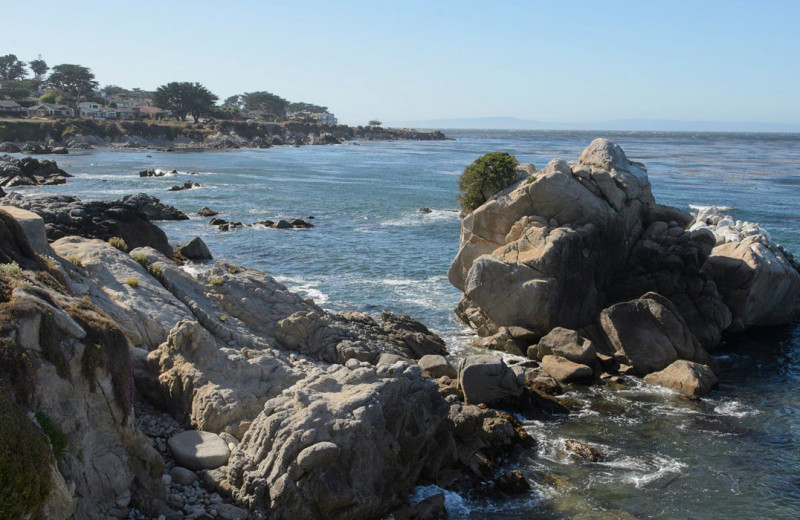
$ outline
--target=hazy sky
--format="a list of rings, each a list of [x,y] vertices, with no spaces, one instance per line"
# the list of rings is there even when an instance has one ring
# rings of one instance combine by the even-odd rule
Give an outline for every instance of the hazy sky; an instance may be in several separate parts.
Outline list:
[[[0,32],[0,54],[14,53],[26,62],[40,54],[48,64],[75,63],[91,67],[100,83],[151,89],[170,81],[199,81],[222,98],[245,91],[267,90],[293,101],[308,101],[329,106],[343,123],[360,124],[372,118],[390,121],[470,117],[508,116],[557,122],[569,122],[635,118],[800,123],[800,1],[675,0],[653,1],[488,1],[285,1],[201,0],[74,1],[0,0],[0,8],[16,22],[5,21]]]

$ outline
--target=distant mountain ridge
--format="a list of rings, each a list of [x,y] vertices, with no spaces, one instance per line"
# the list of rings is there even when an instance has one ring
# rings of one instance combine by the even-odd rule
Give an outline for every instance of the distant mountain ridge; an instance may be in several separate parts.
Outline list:
[[[507,116],[497,117],[440,119],[390,122],[386,126],[431,129],[480,129],[503,130],[598,130],[621,131],[695,131],[718,132],[764,132],[793,133],[800,132],[800,124],[788,124],[756,122],[687,121],[660,119],[625,119],[591,122],[557,123],[526,119]]]

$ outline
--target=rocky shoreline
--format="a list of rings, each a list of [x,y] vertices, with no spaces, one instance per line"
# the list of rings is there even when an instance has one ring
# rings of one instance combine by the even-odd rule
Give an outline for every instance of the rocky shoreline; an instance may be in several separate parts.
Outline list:
[[[420,322],[405,315],[328,311],[292,292],[269,275],[222,260],[195,275],[186,270],[154,220],[186,218],[183,213],[141,193],[114,201],[82,202],[72,197],[4,197],[0,218],[0,410],[14,421],[0,421],[0,468],[15,476],[0,504],[49,518],[214,519],[295,519],[443,518],[446,514],[442,493],[412,505],[408,497],[418,485],[434,485],[472,497],[499,498],[528,493],[532,484],[514,466],[520,456],[534,457],[535,443],[519,421],[568,414],[576,404],[559,395],[579,383],[622,388],[639,377],[696,398],[716,382],[709,352],[726,336],[754,326],[781,324],[800,316],[800,275],[792,257],[760,228],[708,210],[695,216],[654,202],[644,166],[629,160],[615,144],[597,139],[574,164],[554,159],[543,171],[524,166],[517,181],[462,218],[461,247],[448,276],[466,294],[456,313],[479,333],[479,345],[505,351],[453,360],[444,341]],[[569,439],[564,449],[580,461],[594,462],[605,456],[593,446]]]
[[[63,154],[71,150],[115,148],[155,149],[161,151],[254,148],[268,148],[274,146],[328,145],[363,140],[448,140],[442,132],[362,126],[330,125],[300,122],[269,123],[250,121],[211,121],[195,124],[186,123],[180,124],[156,123],[140,121],[107,122],[86,120],[65,120],[48,122],[6,122],[0,132],[0,153]]]

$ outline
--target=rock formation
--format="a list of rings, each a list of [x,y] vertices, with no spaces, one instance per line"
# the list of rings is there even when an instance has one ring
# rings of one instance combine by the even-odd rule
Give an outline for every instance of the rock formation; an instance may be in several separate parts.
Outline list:
[[[57,467],[47,452],[40,450],[43,472],[35,478],[52,480],[51,493],[31,506],[53,512],[51,518],[123,518],[130,504],[149,514],[169,516],[172,506],[199,512],[202,506],[184,504],[172,493],[165,498],[165,489],[197,479],[248,509],[255,518],[381,518],[403,504],[419,482],[451,486],[527,489],[524,477],[507,480],[496,470],[507,455],[531,446],[532,441],[511,416],[462,402],[446,383],[455,373],[447,362],[444,341],[409,316],[384,313],[378,319],[357,312],[331,313],[296,295],[268,275],[226,262],[218,262],[208,272],[193,277],[157,250],[147,247],[125,252],[104,241],[69,235],[52,243],[54,257],[46,263],[34,253],[22,228],[8,215],[0,211],[0,262],[9,266],[0,271],[0,337],[34,361],[31,377],[21,378],[0,363],[0,387],[14,382],[11,401],[0,391],[0,405],[12,408],[16,422],[36,428],[24,411],[45,412],[67,437],[66,453]],[[164,475],[164,463],[137,427],[133,405],[134,393],[162,408],[194,431],[180,433],[171,428],[170,438],[154,444],[180,463]],[[504,384],[523,390],[517,373],[498,361]],[[220,503],[215,510],[224,518],[243,518],[246,510]],[[427,377],[415,360],[425,358]],[[35,387],[31,401],[20,397]],[[428,379],[439,375],[441,384]],[[507,402],[520,396],[505,395]]]
[[[172,249],[163,231],[149,221],[154,220],[185,220],[189,217],[171,206],[162,204],[157,198],[145,194],[127,195],[115,201],[83,201],[71,196],[53,196],[27,197],[13,192],[2,200],[2,204],[19,207],[40,215],[44,220],[48,239],[54,241],[66,236],[78,236],[108,240],[115,237],[123,239],[129,248],[151,246],[168,255],[172,255]]]
[[[546,363],[564,377],[567,361],[595,369],[595,374],[614,363],[639,376],[665,369],[679,359],[705,364],[712,363],[707,351],[718,345],[724,335],[755,326],[786,323],[800,315],[800,276],[790,254],[770,240],[769,235],[757,225],[739,222],[711,210],[694,217],[687,212],[655,203],[644,165],[628,159],[619,146],[605,139],[595,139],[573,164],[556,158],[544,168],[500,191],[484,204],[462,218],[461,245],[448,273],[450,282],[465,293],[456,313],[483,337],[482,344],[509,351],[518,348],[541,360],[555,354]],[[580,343],[593,342],[599,360],[575,359]],[[565,342],[564,329],[573,335],[568,349],[560,352],[547,333],[560,330],[558,343]],[[525,342],[509,334],[512,328],[527,331]]]
[[[71,175],[58,167],[55,161],[49,160],[39,160],[29,157],[18,159],[3,154],[0,158],[0,186],[5,187],[64,184]]]

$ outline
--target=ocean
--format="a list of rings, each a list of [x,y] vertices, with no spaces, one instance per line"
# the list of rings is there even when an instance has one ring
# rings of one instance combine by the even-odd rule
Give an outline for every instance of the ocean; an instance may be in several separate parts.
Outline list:
[[[146,191],[192,216],[190,221],[159,223],[174,243],[200,235],[215,256],[267,272],[292,289],[330,309],[378,313],[383,310],[413,315],[444,337],[454,358],[474,351],[469,330],[457,322],[452,311],[461,296],[447,281],[446,271],[459,246],[459,220],[456,198],[458,176],[471,161],[488,151],[506,151],[541,169],[553,157],[575,160],[593,138],[603,136],[618,142],[630,158],[646,164],[657,202],[687,209],[710,205],[722,206],[736,219],[758,222],[791,252],[800,253],[800,134],[744,134],[505,131],[445,131],[454,140],[435,142],[362,142],[333,146],[278,147],[264,150],[177,152],[95,150],[54,157],[74,177],[61,186],[10,189],[26,194],[57,193],[88,199],[109,199]],[[576,414],[550,421],[525,423],[539,446],[509,464],[522,470],[534,487],[528,495],[495,503],[448,494],[451,518],[609,518],[712,519],[799,519],[800,513],[800,321],[790,325],[752,331],[729,340],[714,353],[721,368],[719,389],[699,401],[690,401],[665,390],[639,385],[620,390],[577,388],[567,395],[582,406]],[[313,229],[278,230],[255,226],[224,233],[193,214],[203,205],[220,212],[220,218],[248,223],[268,219],[313,217]],[[563,451],[566,438],[591,443],[607,455],[602,463],[576,463]],[[179,172],[159,178],[140,178],[137,173],[147,167]],[[200,188],[170,193],[168,187],[192,179]],[[418,496],[436,491],[421,487]]]

